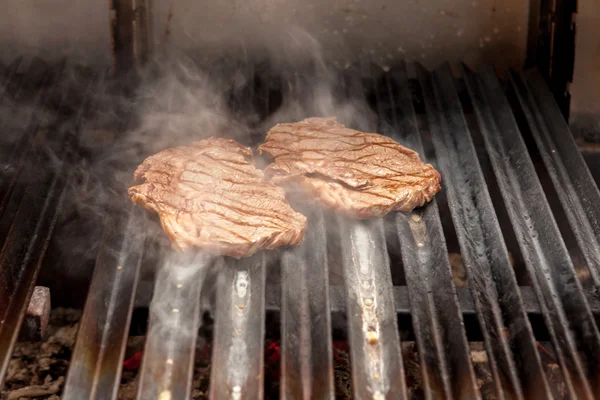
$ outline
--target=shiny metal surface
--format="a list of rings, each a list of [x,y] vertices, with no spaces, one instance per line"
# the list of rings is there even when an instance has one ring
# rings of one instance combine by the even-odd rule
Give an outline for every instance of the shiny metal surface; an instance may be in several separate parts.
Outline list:
[[[144,224],[143,211],[130,205],[124,215],[116,215],[105,229],[104,242],[97,259],[95,269],[79,329],[62,398],[66,400],[86,399],[117,399],[123,361],[139,274],[143,247],[145,238],[139,234],[140,224]]]
[[[600,192],[576,144],[570,131],[542,77],[538,73],[531,71],[527,78],[519,73],[512,73],[511,83],[527,120],[528,126],[535,140],[549,174],[578,243],[596,287],[596,291],[600,289]]]
[[[263,397],[264,337],[265,325],[265,284],[266,272],[264,254],[258,253],[249,258],[238,260],[229,259],[223,260],[216,267],[220,269],[217,284],[217,300],[215,314],[215,324],[211,371],[210,399],[259,399]]]
[[[532,339],[532,330],[523,308],[515,276],[501,230],[487,187],[457,92],[450,67],[446,64],[430,74],[420,71],[421,81],[429,114],[429,129],[432,133],[437,162],[441,170],[446,171],[443,187],[447,197],[478,316],[479,324],[484,336],[491,371],[496,383],[496,392],[499,398],[550,398],[551,394],[535,343]]]
[[[299,247],[284,252],[281,262],[282,273],[281,310],[281,369],[281,397],[289,399],[304,398],[334,399],[333,362],[331,336],[331,322],[329,292],[329,276],[325,222],[321,210],[302,210],[309,220],[304,242]]]
[[[157,272],[153,297],[150,307],[150,318],[143,359],[138,379],[137,400],[156,399],[185,399],[190,398],[197,336],[200,323],[200,294],[204,278],[211,261],[204,256],[194,253],[178,253],[168,252],[165,256],[163,263]]]
[[[354,396],[358,398],[385,399],[405,399],[407,395],[396,316],[394,311],[390,270],[382,219],[357,222],[338,218],[347,301],[347,315],[351,353]]]
[[[506,207],[530,276],[564,376],[569,395],[578,398],[595,398],[600,392],[600,379],[597,354],[600,354],[600,338],[596,324],[558,227],[508,102],[502,94],[502,89],[493,68],[485,68],[477,78],[471,78],[473,84],[469,87],[476,101],[475,111],[488,154]]]

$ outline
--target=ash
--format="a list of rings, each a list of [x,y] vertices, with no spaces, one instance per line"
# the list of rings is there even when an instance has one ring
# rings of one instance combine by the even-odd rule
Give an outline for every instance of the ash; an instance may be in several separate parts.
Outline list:
[[[5,387],[0,394],[0,400],[22,400],[26,399],[51,400],[59,400],[63,389],[82,311],[68,308],[56,308],[51,311],[46,341],[37,342],[18,342],[9,365]],[[137,391],[137,379],[145,338],[141,336],[131,336],[128,340],[118,397],[119,400],[135,400]],[[352,399],[351,363],[349,355],[348,341],[333,340],[334,374],[336,399]],[[208,399],[210,375],[211,343],[200,336],[195,357],[195,367],[191,400]],[[422,380],[416,345],[413,341],[406,341],[401,344],[406,381],[409,398],[414,399],[425,398],[421,384]],[[470,342],[471,357],[477,378],[477,383],[484,399],[496,399],[495,388],[483,342]],[[278,399],[280,367],[279,341],[267,340],[265,344],[265,399]],[[564,398],[565,394],[564,382],[550,344],[538,342],[538,348],[550,384],[556,398]]]
[[[65,380],[77,332],[78,324],[81,315],[81,311],[71,309],[57,308],[51,312],[48,328],[48,335],[46,340],[42,342],[20,342],[16,344],[8,369],[4,390],[0,394],[0,400],[15,400],[25,398],[47,399],[58,400]]]
[[[81,316],[81,310],[65,308],[56,308],[51,311],[46,341],[37,342],[18,342],[9,365],[6,381],[4,389],[0,394],[0,400],[19,400],[33,398],[37,400],[59,400],[64,386]],[[206,362],[210,359],[210,352],[203,351],[197,357],[193,386],[192,400],[207,399],[210,374],[210,369]],[[124,367],[118,396],[118,400],[133,400],[136,396],[136,388],[137,368],[130,370]],[[142,350],[145,337],[131,336],[128,341],[125,358],[134,357],[136,353]]]

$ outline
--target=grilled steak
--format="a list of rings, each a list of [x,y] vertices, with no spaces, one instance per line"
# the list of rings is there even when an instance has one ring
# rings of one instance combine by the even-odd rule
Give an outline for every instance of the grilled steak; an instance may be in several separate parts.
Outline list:
[[[268,154],[274,162],[265,168],[265,177],[287,189],[298,190],[309,194],[319,202],[335,210],[359,219],[382,216],[393,210],[409,211],[430,201],[440,189],[440,174],[429,164],[423,163],[416,152],[404,147],[388,137],[373,133],[366,133],[346,128],[334,118],[309,118],[296,123],[279,124],[268,131],[266,140],[259,148],[259,152]]]
[[[261,249],[270,249],[283,245],[297,244],[302,240],[306,224],[306,218],[291,208],[285,198],[285,191],[274,184],[263,180],[263,172],[252,164],[252,151],[234,141],[220,138],[210,138],[186,146],[167,149],[147,158],[134,173],[135,180],[146,180],[143,184],[129,188],[129,194],[133,202],[158,213],[163,228],[172,240],[175,247],[183,250],[193,245],[210,253],[226,255],[238,258],[249,256]]]

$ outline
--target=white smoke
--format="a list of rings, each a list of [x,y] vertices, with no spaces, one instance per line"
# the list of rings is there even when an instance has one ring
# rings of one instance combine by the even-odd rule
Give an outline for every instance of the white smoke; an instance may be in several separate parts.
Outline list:
[[[349,126],[372,130],[374,117],[365,101],[362,91],[348,98],[340,78],[340,71],[329,67],[318,42],[308,32],[287,26],[277,41],[268,44],[260,57],[248,57],[244,60],[226,60],[208,67],[202,67],[181,54],[159,54],[139,75],[122,77],[116,80],[108,78],[91,92],[87,100],[93,105],[81,117],[76,111],[67,121],[30,101],[28,107],[14,107],[8,102],[3,103],[2,116],[10,116],[12,109],[36,115],[42,127],[69,130],[78,119],[85,121],[79,131],[82,157],[72,170],[73,177],[53,240],[59,255],[51,260],[53,264],[46,272],[50,281],[79,282],[83,288],[89,281],[96,256],[102,244],[102,229],[130,206],[126,189],[133,184],[133,170],[147,157],[166,148],[184,145],[212,136],[228,137],[247,145],[257,145],[264,137],[265,132],[277,122],[291,122],[314,116],[334,116]],[[178,335],[188,335],[191,328],[173,315],[195,305],[205,275],[209,274],[210,258],[200,253],[194,255],[188,263],[173,262],[169,242],[154,214],[144,212],[148,220],[140,230],[126,233],[147,238],[141,279],[155,278],[157,283],[150,308],[154,328],[162,335],[176,330]],[[65,88],[57,89],[57,101],[66,95],[69,84],[75,93],[86,93],[88,80],[68,67]],[[281,104],[271,103],[269,111],[264,92],[281,94]],[[69,107],[75,110],[87,101],[80,95],[75,99],[67,99]],[[198,291],[182,291],[178,284],[192,281]],[[62,149],[50,147],[46,150],[58,159]],[[268,255],[269,264],[275,264],[278,254],[275,250]],[[23,118],[7,119],[11,123],[23,126]],[[121,244],[109,242],[114,252],[120,251]],[[51,127],[53,120],[61,121],[59,127]],[[259,80],[262,86],[260,90],[253,90]],[[211,293],[205,290],[204,297]]]
[[[263,70],[253,64],[223,63],[218,70],[201,68],[188,59],[178,57],[159,62],[159,76],[144,82],[137,94],[135,109],[138,119],[136,127],[128,131],[118,147],[118,158],[134,159],[138,164],[146,157],[166,148],[186,144],[211,136],[224,136],[246,144],[257,145],[264,137],[265,132],[277,122],[291,122],[314,116],[335,116],[341,121],[356,127],[373,128],[373,115],[365,101],[362,91],[357,98],[347,98],[340,87],[339,71],[329,68],[325,62],[318,42],[309,33],[295,29],[289,29],[282,33],[289,45],[278,48],[268,48],[268,62],[262,60]],[[184,266],[164,261],[156,273],[155,291],[150,306],[152,324],[149,338],[167,343],[186,343],[182,338],[197,332],[199,321],[178,317],[196,310],[198,292],[191,291],[188,298],[181,298],[184,294],[173,279],[194,284],[200,291],[205,275],[212,273],[207,270],[211,258],[199,255],[206,261],[189,263]],[[283,93],[282,105],[270,115],[262,108],[268,105],[260,101],[263,94],[249,89],[261,78],[266,88],[274,82]],[[135,165],[130,164],[129,169],[118,171],[121,181],[129,179]],[[214,289],[204,285],[202,295],[204,299],[211,297]],[[158,224],[154,221],[151,231],[165,239]],[[267,256],[269,264],[275,263],[279,252],[273,251]],[[180,276],[183,271],[192,278]],[[264,71],[268,76],[260,76]],[[272,269],[267,275],[275,273]],[[261,120],[261,115],[268,116]]]

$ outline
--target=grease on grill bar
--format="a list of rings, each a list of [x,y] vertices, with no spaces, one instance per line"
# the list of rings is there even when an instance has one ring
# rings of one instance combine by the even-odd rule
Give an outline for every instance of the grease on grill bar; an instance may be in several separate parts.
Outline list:
[[[153,300],[150,305],[150,319],[137,390],[137,400],[154,399],[186,399],[190,397],[197,335],[200,325],[200,293],[205,275],[211,261],[202,256],[194,253],[174,253],[168,252],[155,278]]]
[[[209,389],[210,399],[245,399],[264,398],[264,351],[265,321],[266,261],[264,252],[260,252],[251,257],[238,260],[221,260],[218,266],[221,270],[217,278],[216,291],[216,303],[214,311],[215,322],[211,371],[211,383]],[[255,87],[251,85],[248,99],[242,100],[243,106],[252,109],[255,101],[262,93],[256,93]],[[264,112],[269,110],[262,109],[258,112]],[[254,80],[256,76],[253,72]]]
[[[352,367],[353,393],[357,398],[371,398],[376,400],[389,399],[407,399],[396,316],[393,305],[392,286],[383,225],[383,221],[379,219],[361,222],[338,218],[347,301],[347,310]]]
[[[264,254],[260,252],[250,258],[238,260],[230,260],[217,267],[221,270],[217,280],[217,298],[215,316],[214,342],[211,371],[210,399],[246,399],[263,398],[264,339],[265,319],[265,290],[266,268]]]

